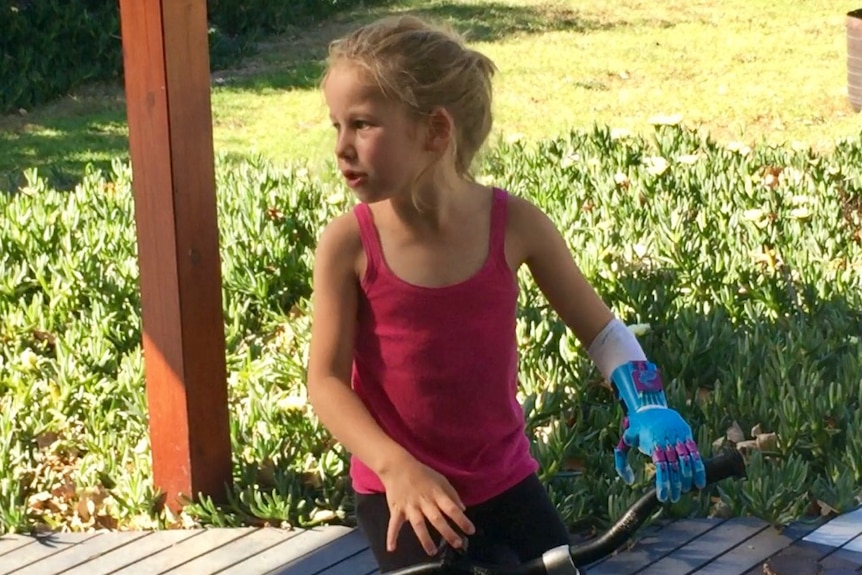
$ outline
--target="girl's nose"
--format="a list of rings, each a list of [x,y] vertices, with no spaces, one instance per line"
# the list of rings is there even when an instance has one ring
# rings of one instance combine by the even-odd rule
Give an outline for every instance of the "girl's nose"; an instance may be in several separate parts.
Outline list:
[[[336,139],[335,153],[338,158],[351,158],[356,154],[349,134],[346,130],[339,133]]]

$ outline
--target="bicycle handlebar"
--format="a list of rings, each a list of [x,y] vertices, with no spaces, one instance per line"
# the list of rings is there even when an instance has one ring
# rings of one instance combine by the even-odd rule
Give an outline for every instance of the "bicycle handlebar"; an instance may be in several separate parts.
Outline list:
[[[596,539],[582,544],[560,546],[547,551],[543,556],[518,566],[495,566],[475,563],[449,553],[441,559],[389,572],[385,575],[574,575],[579,575],[578,565],[583,567],[611,554],[624,544],[662,503],[656,498],[656,489],[652,488],[628,509],[606,532]],[[738,450],[731,448],[704,462],[706,472],[707,486],[731,477],[746,477],[744,461]]]

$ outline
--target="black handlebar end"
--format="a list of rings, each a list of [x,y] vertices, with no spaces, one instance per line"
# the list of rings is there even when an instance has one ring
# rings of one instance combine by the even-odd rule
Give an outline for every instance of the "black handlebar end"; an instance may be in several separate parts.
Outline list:
[[[706,473],[706,480],[708,485],[715,483],[724,479],[732,477],[743,478],[747,477],[745,465],[742,455],[736,448],[730,448],[721,451],[713,457],[704,461]]]

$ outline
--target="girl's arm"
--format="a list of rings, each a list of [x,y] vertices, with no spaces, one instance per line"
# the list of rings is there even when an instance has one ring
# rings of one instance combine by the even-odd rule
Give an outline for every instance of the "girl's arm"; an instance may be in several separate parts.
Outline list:
[[[406,457],[406,452],[382,431],[363,404],[352,390],[350,384],[357,311],[358,285],[356,263],[362,248],[357,234],[352,233],[350,222],[345,216],[332,222],[321,235],[316,252],[313,278],[311,342],[307,378],[309,399],[318,417],[336,439],[379,475],[384,475]]]
[[[675,410],[668,408],[660,376],[656,366],[648,361],[636,339],[613,314],[580,272],[562,236],[548,217],[529,202],[513,198],[507,232],[507,255],[514,264],[526,263],[539,287],[555,310],[582,343],[620,400],[625,413],[623,420],[624,433],[614,453],[616,470],[628,484],[635,479],[626,458],[629,448],[634,447],[651,457],[656,467],[657,494],[659,499],[675,501],[694,484],[701,489],[706,483],[705,469],[690,427]]]
[[[473,526],[463,513],[463,505],[451,485],[440,475],[423,465],[384,432],[352,389],[350,383],[357,312],[359,264],[364,258],[357,222],[352,213],[334,220],[324,231],[317,247],[313,280],[311,343],[307,379],[309,399],[318,417],[331,434],[349,451],[376,473],[386,487],[391,515],[387,545],[392,550],[403,522],[409,521],[429,555],[437,550],[429,535],[425,523],[426,517],[451,545],[460,547],[461,539],[444,517],[449,516],[464,532],[472,532]]]
[[[528,201],[512,196],[510,200],[509,219],[507,233],[507,257],[516,267],[525,262],[536,282],[552,307],[585,347],[589,347],[593,340],[614,317],[611,311],[584,277],[559,231],[545,213]]]

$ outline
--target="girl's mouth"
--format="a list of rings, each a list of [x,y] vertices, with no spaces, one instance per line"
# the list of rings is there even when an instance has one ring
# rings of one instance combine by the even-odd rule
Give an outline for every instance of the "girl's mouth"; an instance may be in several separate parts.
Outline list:
[[[363,173],[350,171],[344,171],[343,174],[347,184],[350,188],[355,188],[360,186],[365,183],[367,179],[367,175]]]

